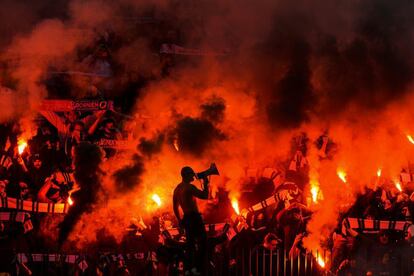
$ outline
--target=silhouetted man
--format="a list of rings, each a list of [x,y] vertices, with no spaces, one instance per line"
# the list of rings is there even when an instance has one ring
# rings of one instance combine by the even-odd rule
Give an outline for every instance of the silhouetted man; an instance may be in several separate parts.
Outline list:
[[[174,212],[179,222],[181,227],[184,227],[186,235],[187,245],[188,262],[186,270],[186,274],[191,273],[198,276],[200,272],[205,272],[206,245],[207,237],[202,218],[197,206],[196,198],[204,199],[208,198],[208,178],[203,178],[203,190],[200,190],[194,186],[191,182],[193,182],[195,174],[192,168],[188,167],[183,167],[181,171],[182,181],[174,190],[173,203]],[[179,208],[180,206],[184,214],[182,219],[180,216]]]

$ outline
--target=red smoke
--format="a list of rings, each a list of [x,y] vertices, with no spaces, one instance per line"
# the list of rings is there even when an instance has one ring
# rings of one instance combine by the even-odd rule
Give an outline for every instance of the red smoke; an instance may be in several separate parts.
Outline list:
[[[235,1],[150,1],[140,4],[125,0],[118,3],[107,1],[66,1],[55,3],[56,15],[39,18],[33,14],[20,19],[35,22],[31,30],[22,22],[22,30],[4,43],[2,58],[9,64],[6,76],[0,78],[0,84],[13,90],[14,94],[0,93],[1,104],[9,102],[0,113],[0,121],[16,118],[32,119],[42,99],[48,96],[44,82],[50,68],[86,70],[77,57],[79,50],[90,46],[98,34],[114,31],[121,43],[111,54],[121,73],[114,75],[115,88],[106,96],[127,96],[135,102],[130,115],[134,118],[125,126],[133,131],[130,150],[104,164],[104,189],[109,196],[100,198],[91,213],[83,214],[71,237],[81,245],[94,239],[98,230],[104,227],[119,240],[131,219],[140,216],[146,218],[163,211],[171,211],[171,197],[173,189],[180,180],[179,169],[188,164],[196,170],[204,170],[213,160],[219,166],[220,176],[213,179],[213,190],[222,187],[229,191],[231,199],[239,197],[246,168],[265,168],[289,160],[291,137],[304,130],[308,135],[309,186],[306,193],[314,193],[312,208],[315,212],[308,228],[312,233],[304,242],[310,248],[318,248],[320,243],[334,227],[339,212],[351,204],[364,186],[381,185],[384,179],[394,179],[411,158],[414,148],[405,135],[414,135],[411,123],[414,117],[412,109],[412,61],[411,40],[410,12],[402,4],[383,1],[341,1],[335,5],[325,0],[312,2],[266,1],[255,3]],[[176,63],[168,76],[163,76],[158,54],[160,43],[170,42],[181,46],[227,53],[219,56],[175,57]],[[321,159],[313,144],[324,131],[338,146],[332,159]],[[83,80],[71,78],[72,96],[80,97],[93,94]],[[138,18],[150,15],[157,23],[150,26],[137,24]],[[127,90],[128,83],[146,80],[139,90]],[[153,206],[152,194],[158,194],[164,204]],[[346,172],[346,184],[337,176],[338,169]],[[376,176],[378,168],[382,169],[381,179]],[[125,182],[117,181],[116,175],[121,175]],[[16,6],[10,3],[9,9],[17,10]],[[380,10],[388,11],[383,17]]]

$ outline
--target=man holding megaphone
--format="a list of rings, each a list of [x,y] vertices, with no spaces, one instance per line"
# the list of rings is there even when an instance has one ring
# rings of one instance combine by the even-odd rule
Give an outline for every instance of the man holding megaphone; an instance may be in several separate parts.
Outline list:
[[[198,209],[196,198],[203,199],[208,199],[209,192],[208,187],[209,181],[208,177],[211,175],[218,175],[219,173],[214,163],[207,170],[196,174],[193,169],[187,166],[182,168],[181,171],[182,182],[175,187],[173,198],[173,206],[174,212],[181,226],[185,229],[187,249],[187,262],[185,270],[192,275],[199,275],[205,271],[207,244],[207,235],[204,227],[204,223],[201,215]],[[192,184],[195,178],[203,180],[203,190],[201,190]],[[180,206],[184,214],[182,218],[180,216],[179,208]]]

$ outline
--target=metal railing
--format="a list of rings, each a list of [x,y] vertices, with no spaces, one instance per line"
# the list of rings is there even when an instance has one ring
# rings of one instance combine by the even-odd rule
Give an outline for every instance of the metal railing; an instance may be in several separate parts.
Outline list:
[[[278,275],[288,276],[299,275],[303,276],[324,275],[332,275],[327,268],[330,254],[326,251],[319,252],[317,251],[313,252],[309,251],[303,252],[294,257],[290,257],[288,251],[281,249],[277,249],[273,251],[261,248],[251,250],[243,250],[234,256],[230,262],[229,271],[228,275],[245,276],[256,275],[254,276],[265,275]]]
[[[323,259],[327,267],[329,263],[328,252],[303,252],[292,258],[289,257],[289,253],[285,250],[279,249],[272,251],[261,248],[234,251],[232,255],[220,254],[215,254],[209,262],[207,275],[261,276],[279,275],[288,276],[298,275],[302,276],[325,275],[334,275],[318,262],[318,258]],[[102,257],[96,259],[88,256],[83,256],[84,259],[88,261],[87,270],[80,270],[80,259],[78,259],[72,264],[64,262],[64,258],[50,258],[51,254],[44,254],[41,259],[29,258],[22,267],[16,263],[17,272],[11,274],[19,275],[23,275],[27,274],[26,269],[30,270],[33,275],[45,275],[51,273],[55,275],[94,275],[92,270],[96,271],[96,267],[104,268],[103,275],[111,276],[116,275],[125,268],[129,273],[129,275],[184,275],[184,270],[179,268],[178,263],[162,264],[156,257],[152,259],[147,257],[143,258],[131,258],[129,259],[124,256],[121,263],[119,258],[114,255],[110,258],[107,258],[108,263],[104,265],[100,262],[105,261]]]

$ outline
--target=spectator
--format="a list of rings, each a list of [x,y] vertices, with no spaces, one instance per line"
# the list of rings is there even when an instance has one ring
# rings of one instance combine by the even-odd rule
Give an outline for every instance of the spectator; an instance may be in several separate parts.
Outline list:
[[[27,173],[30,180],[30,186],[32,187],[34,194],[37,194],[44,183],[46,179],[51,173],[43,164],[42,159],[41,159],[39,154],[34,154],[30,160]]]
[[[26,182],[27,181],[20,180],[18,186],[19,184],[19,194],[18,199],[25,200],[34,200],[32,191],[29,186]]]
[[[380,231],[378,238],[379,243],[371,244],[371,250],[372,258],[370,267],[373,267],[377,275],[398,275],[399,273],[397,266],[397,253],[394,247],[391,243],[390,233],[386,231]]]
[[[9,154],[5,151],[0,151],[0,174],[7,175],[9,172],[10,167],[14,164],[13,163],[12,159]]]
[[[279,261],[283,254],[278,254],[277,250],[282,248],[282,241],[276,235],[272,233],[268,233],[264,238],[262,243],[252,251],[251,259],[253,271],[254,271],[255,275],[271,275],[271,271],[272,269],[272,274],[276,274],[275,268],[275,264]]]
[[[78,189],[78,187],[75,183],[73,173],[66,172],[61,170],[59,170],[54,173],[48,178],[46,179],[44,184],[39,191],[37,196],[39,201],[44,202],[57,203],[62,202],[66,202],[70,194]]]
[[[40,114],[43,116],[56,128],[61,139],[64,143],[65,147],[65,154],[70,155],[71,150],[71,146],[75,144],[75,145],[84,140],[85,132],[85,128],[89,128],[93,123],[96,119],[96,115],[91,115],[80,118],[80,112],[74,111],[65,112],[63,118],[58,115],[54,112],[40,110]],[[101,113],[106,111],[100,111],[97,116]]]
[[[405,237],[405,240],[401,247],[401,252],[402,260],[401,258],[402,270],[402,275],[412,275],[414,272],[414,225],[410,226],[407,233]]]
[[[100,128],[96,130],[97,127],[102,117],[97,119],[93,126],[90,128],[89,133],[91,136],[93,141],[97,143],[104,148],[107,158],[114,156],[116,152],[116,141],[121,139],[121,132],[116,128],[115,124],[115,120],[112,118],[108,118],[104,119]]]
[[[83,122],[79,120],[74,122],[70,129],[70,136],[65,139],[64,150],[64,154],[65,152],[67,159],[72,159],[73,155],[72,154],[73,148],[77,146],[80,143],[85,140],[85,135],[86,137],[85,130],[85,126]]]

